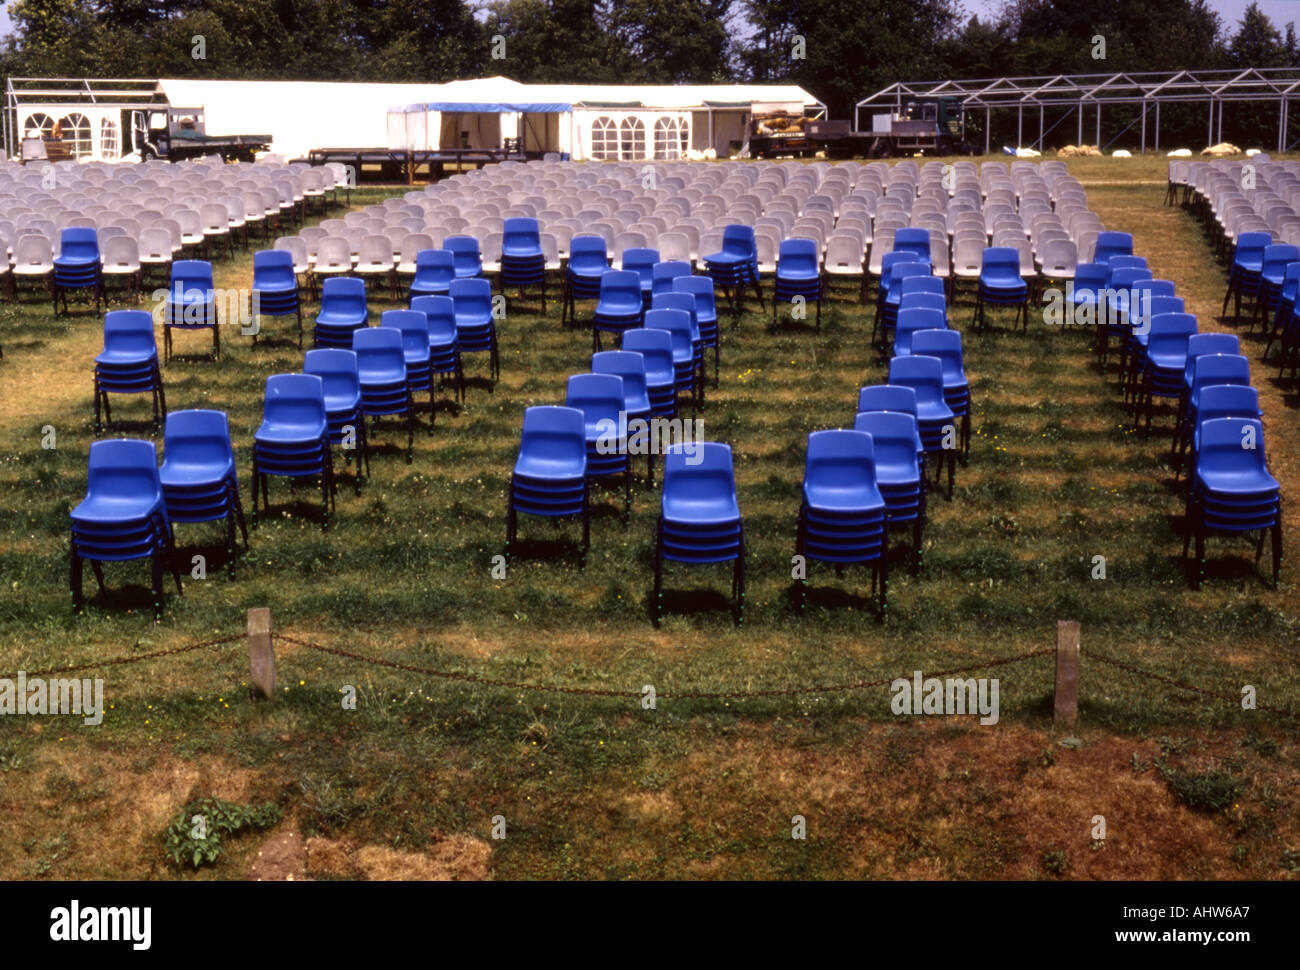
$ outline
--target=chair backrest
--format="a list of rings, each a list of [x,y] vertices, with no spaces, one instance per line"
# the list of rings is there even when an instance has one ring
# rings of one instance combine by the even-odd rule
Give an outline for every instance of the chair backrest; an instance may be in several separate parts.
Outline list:
[[[912,352],[911,345],[912,333],[919,330],[946,329],[947,325],[944,313],[938,309],[918,307],[910,307],[905,310],[900,307],[897,319],[894,349],[896,353],[904,354]]]
[[[513,217],[505,219],[502,234],[501,255],[505,258],[535,256],[541,254],[540,226],[536,218]]]
[[[489,281],[484,279],[460,279],[452,282],[448,293],[454,302],[456,317],[458,326],[470,325],[477,326],[491,324],[493,320],[491,285]]]
[[[380,326],[394,328],[400,331],[404,350],[408,356],[428,357],[430,348],[429,339],[428,318],[425,313],[414,309],[385,310],[381,315]]]
[[[1223,471],[1247,471],[1264,470],[1266,466],[1264,433],[1261,421],[1257,419],[1231,417],[1206,420],[1198,424],[1199,447],[1197,453],[1198,469],[1206,470],[1212,468]],[[1253,447],[1242,447],[1245,440],[1253,441]]]
[[[901,384],[912,388],[916,391],[918,406],[943,402],[943,369],[942,362],[939,358],[917,355],[895,356],[890,362],[889,381],[891,385]]]
[[[665,509],[680,495],[688,496],[695,501],[721,503],[736,505],[736,491],[731,448],[727,445],[714,442],[695,442],[690,444],[679,442],[669,446],[665,453],[662,505]]]
[[[104,350],[137,355],[141,357],[156,355],[156,344],[153,317],[148,311],[124,309],[108,311],[105,316],[104,325]]]
[[[629,350],[604,351],[593,354],[591,362],[592,373],[610,374],[620,377],[623,382],[624,406],[627,411],[649,408],[646,379],[646,361],[642,354]]]
[[[1230,417],[1239,418],[1258,418],[1260,414],[1257,389],[1247,385],[1236,384],[1207,385],[1201,389],[1197,412],[1198,424],[1211,420]]]
[[[875,485],[875,465],[873,444],[869,435],[858,430],[835,429],[810,432],[807,441],[804,481],[804,489],[818,485],[833,488],[860,488],[866,484]]]
[[[914,252],[920,258],[929,260],[931,255],[930,238],[928,230],[920,228],[908,228],[898,229],[894,235],[893,252]]]
[[[1111,257],[1117,255],[1131,255],[1133,251],[1133,239],[1132,234],[1124,232],[1108,231],[1101,231],[1098,235],[1093,257],[1094,262],[1107,263]]]
[[[1017,249],[1010,247],[986,247],[983,253],[982,268],[981,276],[1002,278],[1012,276],[1019,278],[1020,274],[1020,257]]]
[[[89,449],[87,497],[104,496],[125,497],[138,501],[143,497],[152,496],[161,497],[161,486],[154,442],[135,439],[112,439],[92,442]]]
[[[950,384],[956,380],[964,380],[964,366],[962,336],[958,330],[932,328],[913,332],[911,340],[911,353],[916,355],[931,356],[940,359],[943,365],[945,382]]]
[[[584,413],[577,408],[556,406],[533,406],[525,410],[521,434],[520,456],[536,454],[549,462],[560,461],[570,464],[575,468],[575,477],[585,476],[587,456]]]
[[[168,412],[164,432],[164,463],[179,462],[187,464],[222,466],[229,464],[233,472],[234,453],[230,438],[228,420],[225,412],[207,409]]]
[[[90,227],[69,227],[62,230],[60,234],[60,260],[69,260],[74,259],[92,261],[98,261],[100,257],[97,230]]]
[[[307,351],[304,357],[303,373],[316,375],[322,379],[326,399],[353,398],[360,393],[360,384],[358,359],[355,351],[341,348],[321,348]]]
[[[267,422],[301,426],[319,427],[320,433],[324,433],[327,419],[325,406],[323,381],[317,375],[295,374],[270,375],[265,383],[264,417]]]
[[[871,435],[874,462],[878,468],[885,465],[901,465],[915,469],[919,484],[919,472],[918,453],[921,449],[918,423],[915,414],[900,410],[861,411],[855,415],[854,430]]]
[[[357,354],[359,372],[364,385],[367,373],[400,373],[404,375],[406,371],[406,359],[403,343],[403,335],[397,327],[363,327],[353,332],[353,349]]]
[[[1237,235],[1233,261],[1235,265],[1242,266],[1250,264],[1258,266],[1262,263],[1265,249],[1272,241],[1272,235],[1267,232],[1246,232]]]
[[[910,386],[886,384],[868,386],[860,388],[857,412],[878,411],[899,411],[916,417],[918,411],[916,391]]]
[[[625,352],[634,352],[640,354],[645,360],[645,370],[647,374],[657,373],[671,375],[674,369],[673,356],[673,333],[660,329],[644,327],[626,331],[623,335],[622,347]]]
[[[326,278],[321,288],[321,303],[323,312],[327,308],[332,312],[359,311],[364,314],[367,310],[365,284],[363,280],[353,277],[337,276]]]
[[[293,256],[288,250],[261,250],[254,253],[253,274],[253,290],[273,284],[296,286],[296,276],[294,272]]]
[[[675,357],[682,357],[683,347],[687,355],[693,354],[693,327],[690,313],[682,309],[658,308],[646,311],[644,322],[645,329],[668,331],[672,335]]]
[[[455,322],[455,302],[450,296],[436,295],[422,295],[411,298],[410,309],[425,314],[427,321],[428,338],[431,345],[443,345],[455,342],[456,335]]]
[[[571,271],[592,274],[605,271],[609,266],[605,239],[601,236],[592,234],[574,235],[570,241],[570,250],[569,267]]]
[[[1236,384],[1249,385],[1251,381],[1249,359],[1239,354],[1201,354],[1192,360],[1189,347],[1189,363],[1193,372],[1191,387],[1193,399],[1199,400],[1199,389],[1209,385],[1222,384]]]
[[[607,424],[603,430],[600,423],[612,421],[616,429],[619,424],[619,414],[624,408],[625,399],[622,377],[608,373],[590,373],[570,376],[567,383],[565,405],[581,410],[584,415],[587,438],[596,438],[604,432],[608,435]]]

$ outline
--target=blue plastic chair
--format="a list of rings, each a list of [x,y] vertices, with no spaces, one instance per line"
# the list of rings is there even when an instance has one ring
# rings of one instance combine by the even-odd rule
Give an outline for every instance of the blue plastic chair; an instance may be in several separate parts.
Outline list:
[[[408,299],[429,295],[448,295],[451,283],[456,276],[455,256],[449,249],[427,249],[416,252],[415,273],[408,292]]]
[[[604,332],[619,335],[641,325],[644,312],[641,277],[637,272],[629,270],[609,270],[601,277],[599,298],[593,318],[592,339],[593,352],[600,351],[600,334]]]
[[[1260,285],[1265,249],[1273,241],[1269,232],[1244,232],[1237,237],[1221,312],[1221,316],[1226,316],[1229,300],[1234,302],[1233,323],[1240,321],[1242,298],[1257,299]]]
[[[450,295],[454,303],[455,321],[458,345],[461,355],[472,353],[487,353],[489,357],[489,382],[494,385],[500,374],[500,358],[490,282],[483,279],[458,279],[453,282],[450,289]]]
[[[426,295],[413,298],[410,303],[411,309],[425,313],[428,324],[430,355],[430,374],[434,377],[451,375],[456,383],[456,402],[464,402],[464,376],[455,317],[455,301],[449,296]]]
[[[776,322],[777,306],[782,302],[792,303],[797,299],[816,302],[816,329],[820,331],[820,314],[822,281],[818,248],[815,241],[802,238],[782,240],[779,249],[773,296],[773,326]]]
[[[624,409],[624,392],[622,378],[611,374],[588,373],[570,376],[567,383],[565,407],[579,409],[584,415],[584,435],[587,452],[587,478],[592,479],[620,476],[624,478],[624,524],[628,521],[631,511],[631,466],[626,437],[626,415],[620,422],[620,415]]]
[[[286,477],[291,479],[320,477],[322,495],[323,528],[327,529],[334,491],[333,469],[323,382],[319,376],[303,374],[281,374],[267,377],[262,422],[254,437],[251,481],[254,489],[253,526],[258,522],[258,491],[260,487],[263,507],[270,510],[266,479],[271,476]]]
[[[69,290],[90,288],[94,290],[96,314],[104,296],[101,258],[98,243],[97,229],[87,227],[70,227],[62,230],[60,237],[60,251],[53,261],[52,290],[55,316],[59,314],[59,301],[62,296],[63,312],[67,313],[67,294]]]
[[[677,277],[673,282],[672,293],[689,293],[695,298],[695,310],[694,319],[700,334],[702,348],[713,348],[715,353],[715,386],[717,385],[720,362],[720,334],[718,323],[714,284],[710,277],[690,275]]]
[[[332,347],[342,349],[351,349],[353,336],[357,330],[367,327],[369,318],[365,282],[357,277],[331,276],[324,280],[321,292],[321,308],[315,320],[314,331],[314,344],[318,347]]]
[[[1184,374],[1186,367],[1188,338],[1198,330],[1195,315],[1184,313],[1158,314],[1152,318],[1147,344],[1142,362],[1142,372],[1135,400],[1135,429],[1142,414],[1146,415],[1146,427],[1149,432],[1154,412],[1154,399],[1158,397],[1180,399],[1182,395]]]
[[[406,357],[403,335],[396,327],[381,327],[361,329],[354,334],[353,349],[357,355],[362,411],[365,416],[374,419],[389,416],[405,416],[408,434],[406,464],[413,462],[414,404],[406,367]]]
[[[500,269],[500,281],[503,295],[508,286],[517,287],[521,299],[527,287],[539,286],[541,293],[541,313],[546,313],[545,272],[545,258],[540,241],[540,228],[537,218],[513,217],[504,220]]]
[[[712,442],[681,443],[672,444],[666,451],[661,510],[656,529],[652,621],[657,628],[664,612],[663,591],[663,567],[665,560],[695,565],[733,561],[732,600],[734,621],[738,627],[743,621],[745,590],[745,549],[743,523],[737,500],[731,449],[728,445]]]
[[[1020,275],[1019,252],[1013,247],[989,247],[984,250],[982,267],[979,279],[975,323],[980,330],[986,329],[985,304],[1012,305],[1017,308],[1017,319],[1022,321],[1022,329],[1028,330],[1028,285]]]
[[[889,525],[912,525],[912,574],[919,574],[923,553],[922,538],[926,515],[926,490],[921,457],[918,453],[919,431],[915,415],[899,410],[860,411],[855,417],[854,430],[867,433],[872,437],[876,475],[876,484],[886,504],[886,514]]]
[[[466,235],[452,235],[444,239],[444,248],[453,254],[455,279],[460,280],[480,277],[482,273],[482,263],[478,238]]]
[[[1112,231],[1100,231],[1098,237],[1094,252],[1093,262],[1107,264],[1112,256],[1131,255],[1133,251],[1133,239],[1131,233]]]
[[[743,304],[746,286],[752,285],[761,307],[766,309],[758,274],[756,238],[752,227],[733,224],[723,228],[723,249],[719,252],[705,255],[704,259],[707,272],[728,298],[734,316],[743,312]]]
[[[1264,532],[1270,533],[1274,587],[1278,584],[1282,549],[1279,482],[1268,472],[1262,424],[1259,420],[1244,418],[1221,418],[1202,422],[1199,427],[1196,468],[1187,502],[1186,517],[1187,525],[1183,554],[1184,561],[1193,536],[1196,544],[1192,588],[1199,588],[1205,573],[1205,539],[1212,534],[1236,534],[1258,530],[1260,534],[1256,552],[1256,562],[1262,553]]]
[[[896,324],[892,355],[897,356],[912,353],[912,338],[917,331],[948,328],[945,316],[941,310],[930,308],[910,307],[899,310]]]
[[[891,341],[903,290],[907,280],[926,278],[932,275],[929,263],[920,261],[909,251],[895,254],[900,258],[890,264],[888,270],[882,276],[873,323],[872,343],[879,338],[882,348],[888,347]]]
[[[869,434],[855,430],[830,430],[810,433],[808,440],[804,480],[796,541],[796,553],[806,559],[833,563],[839,568],[849,564],[869,564],[872,568],[872,596],[878,595],[877,618],[883,623],[886,608],[888,551],[887,505],[877,486],[873,441]],[[802,609],[806,599],[806,581],[800,577],[797,581],[797,606]]]
[[[958,446],[956,435],[955,414],[944,397],[943,363],[939,358],[915,355],[894,357],[890,362],[888,384],[911,387],[916,393],[917,418],[924,452],[929,456],[937,456],[936,469],[941,471],[946,451],[948,470],[949,497],[953,492],[955,477],[955,457]],[[952,447],[945,447],[951,435]]]
[[[651,309],[645,313],[645,328],[666,331],[670,334],[672,342],[675,388],[677,395],[688,390],[692,393],[693,413],[699,389],[697,361],[692,332],[690,315],[683,309]]]
[[[235,575],[237,548],[235,538],[236,521],[243,534],[244,544],[248,547],[248,536],[239,491],[235,460],[226,413],[214,410],[175,411],[167,416],[164,440],[164,460],[158,474],[170,523],[197,523],[224,519],[226,523],[228,576],[233,579]]]
[[[623,398],[622,409],[629,427],[628,450],[629,457],[644,447],[647,458],[647,472],[650,483],[654,481],[654,456],[656,451],[655,442],[651,440],[649,423],[653,416],[646,375],[646,358],[640,353],[628,349],[617,351],[606,351],[593,354],[590,367],[594,374],[607,374],[619,377],[622,381]],[[643,432],[632,422],[645,422]]]
[[[623,351],[639,353],[645,361],[645,376],[652,418],[671,418],[677,414],[677,391],[673,336],[671,332],[658,329],[638,328],[625,333],[623,339]]]
[[[689,277],[692,272],[691,264],[683,260],[658,261],[652,268],[652,295],[662,292],[669,292],[673,290],[675,280],[680,277]]]
[[[172,354],[172,329],[211,329],[213,336],[213,359],[220,358],[220,339],[211,262],[196,260],[177,260],[172,263],[170,283],[164,302],[164,362],[170,361]]]
[[[83,612],[82,561],[90,560],[102,596],[106,593],[101,563],[151,559],[155,621],[160,623],[163,609],[162,572],[169,563],[180,595],[182,591],[171,525],[167,514],[153,442],[139,440],[121,439],[92,442],[89,449],[87,495],[71,512],[71,589],[74,612]]]
[[[354,351],[337,348],[324,348],[307,351],[304,360],[304,373],[320,377],[323,384],[329,439],[331,443],[356,452],[355,494],[361,495],[363,459],[369,475],[367,430],[361,403],[361,388],[357,355]]]
[[[570,244],[570,254],[566,271],[562,324],[575,322],[576,316],[576,300],[591,300],[600,298],[601,277],[611,269],[603,236],[591,234],[580,234],[572,237]]]
[[[1300,263],[1300,247],[1287,244],[1271,244],[1265,247],[1256,302],[1256,312],[1251,318],[1250,332],[1254,331],[1256,319],[1263,323],[1267,329],[1267,320],[1276,314],[1282,301],[1283,289],[1285,285],[1288,267],[1293,264]]]
[[[623,251],[620,264],[622,271],[637,273],[640,283],[643,306],[648,307],[654,288],[654,266],[659,263],[659,254],[657,249],[645,247],[629,247]]]
[[[590,542],[590,524],[587,469],[588,451],[586,443],[584,413],[576,408],[544,406],[525,409],[519,454],[512,474],[507,513],[507,535],[505,556],[508,563],[517,540],[519,513],[552,518],[581,516],[583,526],[580,565],[584,565]]]
[[[948,329],[919,330],[912,335],[911,354],[938,358],[943,366],[943,392],[945,401],[960,420],[960,449],[964,464],[968,460],[971,442],[971,414],[969,382],[964,371],[964,360],[962,336],[959,332]]]
[[[915,227],[908,227],[897,230],[894,237],[893,252],[909,252],[914,253],[917,259],[926,263],[931,262],[931,244],[929,230]]]
[[[387,310],[382,314],[380,326],[395,328],[400,332],[405,360],[407,383],[412,396],[421,391],[428,391],[430,416],[429,433],[433,433],[436,415],[431,367],[431,353],[427,315],[419,310],[410,309],[402,310]]]
[[[254,253],[252,294],[252,311],[254,326],[252,335],[254,344],[260,331],[260,316],[296,315],[298,328],[298,345],[301,350],[303,332],[302,317],[297,277],[294,271],[292,254],[284,250],[262,250]]]
[[[114,310],[105,314],[103,350],[95,359],[94,380],[94,431],[97,435],[101,429],[101,404],[107,421],[112,422],[108,394],[151,393],[153,407],[153,427],[156,432],[167,412],[164,389],[162,385],[152,315],[145,310]]]

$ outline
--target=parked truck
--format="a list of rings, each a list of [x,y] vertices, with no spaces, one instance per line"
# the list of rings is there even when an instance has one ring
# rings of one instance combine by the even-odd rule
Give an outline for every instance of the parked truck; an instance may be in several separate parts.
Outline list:
[[[849,121],[797,119],[775,119],[755,115],[750,142],[751,155],[758,157],[785,155],[800,157],[822,153],[831,158],[878,158],[917,154],[940,155],[969,154],[974,152],[964,141],[964,116],[957,100],[940,98],[909,102],[899,114],[876,114],[871,131],[854,131]]]
[[[176,161],[218,153],[225,161],[254,161],[254,153],[269,150],[272,140],[270,134],[245,134],[214,136],[205,133],[204,109],[168,106],[164,109],[130,111],[130,130],[132,134],[132,149],[144,160],[155,158]]]

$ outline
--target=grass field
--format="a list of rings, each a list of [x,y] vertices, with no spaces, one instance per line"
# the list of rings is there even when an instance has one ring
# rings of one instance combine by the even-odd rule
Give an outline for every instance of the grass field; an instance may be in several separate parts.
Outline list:
[[[1211,540],[1206,586],[1191,592],[1180,564],[1182,503],[1168,455],[1172,409],[1149,438],[1133,432],[1114,381],[1097,368],[1087,332],[1045,326],[1036,312],[1024,334],[1001,312],[986,335],[969,332],[974,298],[963,290],[949,313],[965,340],[974,416],[973,456],[957,473],[954,498],[932,493],[921,575],[907,572],[905,535],[897,533],[887,623],[876,625],[860,570],[842,578],[814,563],[806,613],[792,610],[790,570],[807,434],[852,423],[858,387],[883,380],[887,367],[869,346],[871,314],[845,285],[823,310],[821,330],[751,308],[724,336],[720,380],[701,413],[707,438],[732,445],[749,547],[745,626],[735,629],[726,608],[728,569],[671,569],[666,621],[653,630],[648,607],[658,492],[637,481],[630,524],[621,524],[621,490],[598,492],[587,568],[576,568],[577,525],[522,520],[527,545],[501,581],[490,570],[505,541],[505,496],[525,407],[563,401],[565,377],[589,369],[590,336],[516,302],[500,326],[502,381],[489,394],[485,361],[470,359],[468,403],[460,415],[440,410],[433,436],[417,431],[414,463],[404,464],[404,430],[382,427],[361,498],[344,476],[329,531],[320,529],[315,493],[272,480],[271,502],[232,583],[225,578],[221,527],[177,526],[182,561],[205,554],[208,576],[169,593],[164,623],[153,625],[144,564],[108,567],[110,592],[73,618],[67,589],[68,511],[83,496],[91,422],[91,362],[101,343],[101,318],[84,305],[57,321],[35,293],[0,308],[0,584],[0,675],[146,652],[241,632],[249,607],[270,606],[277,632],[361,654],[499,679],[640,692],[766,690],[911,676],[1051,647],[1057,619],[1078,619],[1084,632],[1080,723],[1071,733],[1053,728],[1051,657],[1000,666],[1001,721],[893,717],[886,688],[744,699],[663,699],[652,712],[636,701],[450,683],[283,644],[276,648],[281,696],[268,703],[249,698],[247,652],[240,644],[100,670],[110,711],[97,729],[68,718],[0,718],[0,877],[239,878],[255,873],[264,834],[235,837],[217,864],[195,871],[167,861],[162,833],[181,807],[199,796],[278,805],[285,820],[269,837],[296,878],[446,874],[503,878],[1294,878],[1300,869],[1300,756],[1294,720],[1181,690],[1087,660],[1089,649],[1234,697],[1253,684],[1261,703],[1299,713],[1297,567],[1289,560],[1275,591],[1247,541]],[[1192,217],[1164,205],[1165,159],[1071,159],[1106,227],[1130,231],[1158,277],[1174,279],[1203,330],[1215,329],[1226,278]],[[220,363],[176,361],[163,371],[169,408],[218,407],[229,413],[244,494],[265,376],[300,369],[301,353],[280,319],[255,346],[228,327]],[[1296,388],[1277,385],[1249,341],[1273,472],[1283,483],[1286,537],[1294,543],[1300,447]],[[117,404],[115,434],[149,436],[147,400]],[[248,287],[251,253],[217,264],[217,286]],[[404,189],[394,186],[353,192],[355,208]],[[358,690],[355,712],[339,704],[345,684]],[[806,819],[807,840],[790,838],[794,815]],[[1106,556],[1107,578],[1090,578],[1096,555]],[[505,818],[506,838],[492,839],[494,815]],[[1097,814],[1107,817],[1106,839],[1092,836]]]

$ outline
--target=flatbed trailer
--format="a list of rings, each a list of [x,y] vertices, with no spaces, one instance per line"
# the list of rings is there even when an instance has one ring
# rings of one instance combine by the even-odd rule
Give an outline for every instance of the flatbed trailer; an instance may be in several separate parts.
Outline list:
[[[470,165],[476,168],[504,161],[525,161],[528,157],[521,151],[504,148],[469,148],[407,149],[339,147],[312,148],[305,160],[315,165],[337,162],[353,167],[359,178],[364,166],[377,166],[384,178],[405,180],[409,184],[414,183],[416,170],[427,165],[430,181],[444,176],[448,166],[454,166],[457,172]]]

